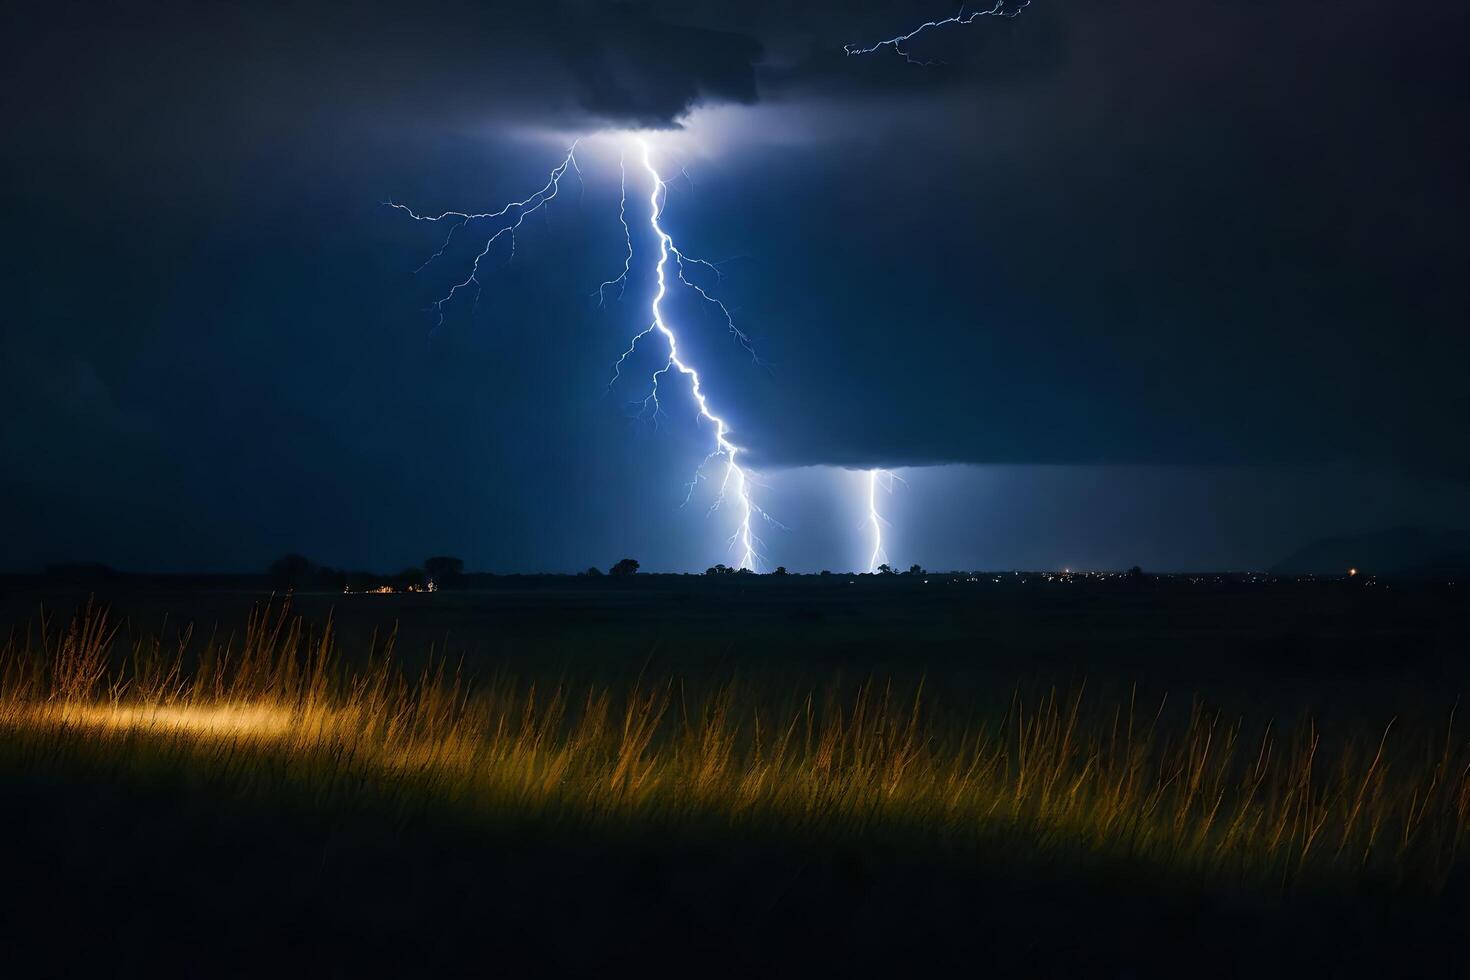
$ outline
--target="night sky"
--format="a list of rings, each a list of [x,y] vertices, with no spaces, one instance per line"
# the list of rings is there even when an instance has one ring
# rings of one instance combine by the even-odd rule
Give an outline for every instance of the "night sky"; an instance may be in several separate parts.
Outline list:
[[[866,567],[864,468],[896,468],[905,481],[883,498],[894,562],[940,568],[1261,569],[1316,537],[1403,526],[1470,527],[1470,352],[1465,288],[1470,8],[1456,1],[1051,0],[916,40],[929,68],[886,52],[847,58],[842,44],[878,40],[954,10],[914,1],[843,3],[11,4],[0,23],[0,216],[0,510],[6,515],[0,569],[82,559],[142,570],[256,570],[287,550],[333,565],[391,570],[448,552],[485,571],[569,571],[633,555],[648,569],[695,570],[728,559],[729,509],[711,513],[708,484],[681,508],[688,478],[710,446],[685,397],[671,390],[658,426],[635,418],[634,385],[608,387],[612,364],[646,322],[652,271],[641,239],[626,294],[600,308],[591,293],[622,267],[617,133],[648,131],[670,184],[665,223],[689,251],[722,264],[719,291],[761,356],[757,365],[706,306],[672,303],[686,347],[760,477],[759,502],[788,529],[763,529],[767,562],[801,570]],[[583,176],[522,228],[514,260],[488,263],[480,302],[451,305],[442,329],[424,308],[461,274],[473,248],[413,274],[444,234],[385,206],[490,211],[539,187],[578,136]]]

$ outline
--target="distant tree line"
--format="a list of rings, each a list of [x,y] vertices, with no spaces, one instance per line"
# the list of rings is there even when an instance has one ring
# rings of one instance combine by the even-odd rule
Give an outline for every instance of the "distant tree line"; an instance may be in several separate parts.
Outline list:
[[[153,582],[180,588],[257,588],[264,578],[274,591],[365,591],[386,586],[396,591],[439,590],[493,587],[496,579],[559,578],[561,573],[496,574],[488,572],[466,573],[462,559],[445,555],[430,556],[421,564],[390,575],[364,571],[351,571],[316,563],[300,553],[289,553],[271,563],[263,574],[226,572],[129,573],[98,562],[59,562],[46,565],[37,573],[0,573],[0,585],[9,580],[43,579],[53,585],[100,586]],[[1143,590],[1198,586],[1204,582],[1200,575],[1148,573],[1137,564],[1123,571],[1059,572],[1037,571],[954,570],[932,573],[916,563],[903,572],[884,562],[872,572],[835,572],[827,568],[808,577],[827,579],[889,579],[906,582],[1001,581],[1073,581]],[[1352,571],[1339,575],[1289,576],[1237,573],[1208,576],[1215,585],[1274,583],[1338,583],[1364,589],[1379,579]],[[721,580],[802,577],[779,565],[764,576],[750,569],[718,563],[699,573],[664,573]],[[605,570],[593,565],[576,577],[630,580],[642,573],[639,560],[625,556]],[[1412,576],[1397,581],[1416,581]]]
[[[389,585],[395,588],[425,587],[432,583],[436,589],[452,589],[462,586],[466,580],[463,560],[454,557],[437,556],[426,559],[421,567],[409,568],[388,576],[359,572],[348,572],[312,562],[303,555],[292,553],[272,563],[268,571],[272,586],[279,591],[342,588],[349,586]],[[610,566],[605,573],[595,565],[578,574],[583,577],[626,579],[638,574],[642,564],[636,559],[626,556]],[[750,568],[730,566],[720,563],[706,569],[702,575],[710,577],[754,576],[758,574]],[[928,573],[917,563],[902,574],[885,562],[875,572],[881,576],[898,575],[921,576]],[[785,566],[777,566],[769,575],[785,577],[791,575]],[[819,575],[830,577],[833,573],[824,569]]]
[[[428,589],[449,590],[465,587],[497,577],[489,573],[466,574],[463,559],[439,554],[425,559],[421,566],[409,567],[391,575],[361,571],[351,571],[316,563],[300,553],[289,553],[272,562],[265,572],[271,587],[278,592],[301,591],[337,591],[378,588],[385,585],[399,591]],[[117,581],[129,577],[101,563],[70,562],[46,565],[43,575],[54,580],[85,584]],[[613,564],[605,571],[593,565],[577,575],[594,578],[629,579],[639,574],[642,564],[636,559],[626,556]],[[835,575],[917,578],[931,574],[916,562],[903,573],[884,562],[872,573],[837,573],[824,569],[818,575],[826,579]],[[718,563],[705,569],[702,576],[717,578],[753,577],[759,574],[750,569]],[[1140,588],[1156,580],[1136,565],[1117,577],[1134,588]],[[940,576],[979,576],[993,574],[982,572],[947,572]],[[775,577],[787,577],[791,574],[785,566],[778,566],[768,574]]]
[[[749,568],[738,568],[727,566],[723,564],[718,564],[707,569],[704,573],[707,576],[748,575],[754,574]]]
[[[266,572],[272,586],[276,591],[341,590],[351,587],[367,588],[384,585],[403,590],[428,588],[432,584],[435,589],[452,589],[462,586],[464,578],[464,563],[459,557],[435,556],[426,559],[421,567],[409,567],[389,576],[361,571],[351,572],[326,565],[318,565],[299,553],[290,553],[271,563]]]

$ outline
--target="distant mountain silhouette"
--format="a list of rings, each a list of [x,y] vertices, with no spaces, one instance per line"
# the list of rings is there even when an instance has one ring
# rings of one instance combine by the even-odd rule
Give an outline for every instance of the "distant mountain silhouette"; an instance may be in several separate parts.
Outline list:
[[[1270,569],[1271,573],[1287,575],[1316,574],[1344,574],[1352,567],[1365,574],[1404,577],[1437,577],[1444,574],[1470,574],[1470,531],[1426,528],[1396,528],[1379,532],[1319,539],[1302,548]]]

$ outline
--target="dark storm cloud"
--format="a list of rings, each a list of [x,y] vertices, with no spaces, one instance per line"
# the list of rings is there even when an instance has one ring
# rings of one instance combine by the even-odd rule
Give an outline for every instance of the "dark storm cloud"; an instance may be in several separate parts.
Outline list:
[[[734,32],[714,31],[659,20],[645,8],[619,3],[609,8],[589,11],[565,35],[568,65],[578,81],[582,105],[597,117],[634,126],[663,127],[671,125],[695,104],[713,102],[752,103],[757,96],[754,66],[761,56],[761,46],[751,37]]]
[[[486,2],[439,0],[405,6],[373,0],[349,6],[311,2],[281,7],[169,3],[130,5],[64,2],[21,4],[11,12],[3,45],[13,80],[0,94],[0,109],[30,138],[74,146],[98,126],[121,138],[111,150],[132,155],[169,139],[299,138],[313,131],[352,123],[425,127],[530,121],[572,128],[601,124],[670,127],[695,106],[808,96],[819,92],[850,99],[883,92],[921,99],[934,92],[1043,70],[1061,56],[1060,20],[1033,4],[1017,19],[993,18],[976,27],[936,32],[919,46],[945,63],[918,72],[897,57],[845,58],[845,41],[884,37],[916,23],[914,5],[894,2],[847,4],[612,2],[593,0]]]
[[[757,97],[753,65],[762,58],[760,43],[751,36],[669,18],[651,5],[578,1],[495,3],[444,0],[408,5],[372,1],[350,5],[307,3],[268,9],[250,5],[56,3],[21,5],[10,17],[4,48],[14,78],[0,97],[7,119],[26,126],[30,137],[66,143],[87,137],[80,127],[99,126],[135,136],[115,150],[138,152],[138,137],[156,139],[248,132],[253,139],[287,137],[353,122],[421,127],[527,121],[575,126],[603,123],[666,127],[701,101],[751,102]]]
[[[856,465],[942,462],[1236,463],[1365,458],[1427,474],[1470,477],[1470,450],[1457,434],[1470,417],[1470,393],[1459,378],[1469,355],[1460,222],[1468,201],[1460,174],[1470,163],[1461,91],[1470,78],[1447,38],[1463,36],[1470,14],[1446,2],[1383,13],[1372,4],[1310,2],[1272,7],[1219,3],[1071,3],[1055,0],[1010,21],[953,31],[976,45],[1036,28],[1056,35],[1044,58],[1012,60],[1008,74],[965,65],[946,75],[892,58],[863,61],[871,76],[792,72],[790,99],[807,89],[834,106],[861,99],[867,109],[842,120],[833,147],[865,166],[791,173],[803,215],[786,223],[778,189],[743,200],[742,209],[762,216],[760,239],[774,248],[766,293],[782,298],[752,315],[793,344],[787,357],[843,364],[752,399],[772,460]],[[867,247],[834,251],[829,243],[860,240]]]

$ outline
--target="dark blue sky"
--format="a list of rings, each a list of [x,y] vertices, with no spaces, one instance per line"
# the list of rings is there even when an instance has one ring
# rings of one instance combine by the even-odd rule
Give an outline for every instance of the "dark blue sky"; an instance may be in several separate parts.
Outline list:
[[[657,137],[661,166],[688,170],[670,189],[666,224],[692,252],[724,262],[720,291],[768,365],[759,368],[697,304],[674,305],[689,352],[766,483],[760,500],[791,529],[764,532],[769,560],[804,569],[862,565],[861,503],[850,468],[901,467],[908,482],[892,496],[893,559],[936,567],[1262,567],[1316,536],[1407,524],[1464,526],[1470,497],[1464,284],[1466,13],[1440,0],[1390,12],[1357,0],[1272,6],[1196,0],[1038,0],[1013,20],[987,19],[932,39],[932,69],[891,57],[843,58],[840,46],[913,26],[914,4],[444,5],[229,9],[195,6],[21,5],[1,43],[15,76],[4,90],[0,504],[10,518],[0,568],[75,558],[139,569],[255,569],[288,549],[337,565],[394,568],[446,550],[491,570],[570,570],[632,554],[652,568],[696,569],[723,559],[729,514],[678,504],[708,441],[676,395],[658,429],[629,418],[628,391],[607,392],[610,366],[645,320],[651,270],[641,247],[626,297],[600,310],[587,294],[621,265],[615,140],[588,142],[584,181],[526,223],[513,264],[494,263],[478,308],[454,307],[440,332],[423,310],[465,256],[413,276],[440,236],[381,205],[490,210],[539,186],[575,134],[680,127]]]

